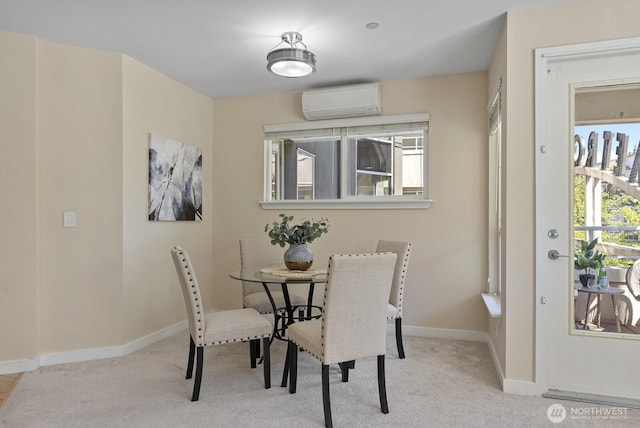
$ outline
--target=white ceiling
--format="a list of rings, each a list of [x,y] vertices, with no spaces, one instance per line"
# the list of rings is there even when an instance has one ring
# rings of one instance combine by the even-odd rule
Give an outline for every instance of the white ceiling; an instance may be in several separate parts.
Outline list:
[[[336,0],[296,1],[282,0],[0,0],[0,30],[34,35],[43,39],[123,53],[203,93],[216,97],[299,90],[328,86],[486,70],[489,65],[507,10],[530,8],[572,1],[568,0]],[[280,34],[287,31],[299,31],[309,49],[317,55],[317,71],[313,75],[297,79],[281,78],[266,71],[266,53],[280,42]],[[370,22],[379,22],[379,28],[371,31],[364,26]]]

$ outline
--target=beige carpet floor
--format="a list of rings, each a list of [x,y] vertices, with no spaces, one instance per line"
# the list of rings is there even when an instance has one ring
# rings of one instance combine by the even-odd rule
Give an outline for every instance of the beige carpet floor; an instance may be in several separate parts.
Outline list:
[[[261,368],[249,369],[248,344],[229,344],[206,349],[203,381],[199,402],[190,402],[192,382],[184,379],[188,347],[188,337],[186,331],[125,357],[44,367],[24,374],[13,392],[0,410],[0,426],[13,428],[24,427],[292,427],[324,427],[319,363],[304,353],[299,354],[297,394],[293,395],[279,386],[286,346],[277,341],[272,348],[272,389],[263,389]],[[605,427],[640,426],[640,410],[618,409],[614,419],[605,406],[502,393],[486,343],[412,337],[405,338],[406,359],[398,360],[393,337],[389,336],[386,363],[390,413],[386,415],[379,411],[375,358],[358,360],[348,383],[341,383],[338,367],[332,368],[331,391],[334,426],[341,427],[539,427],[557,426],[547,416],[549,406],[560,403],[566,411],[566,418],[558,426],[577,427]]]

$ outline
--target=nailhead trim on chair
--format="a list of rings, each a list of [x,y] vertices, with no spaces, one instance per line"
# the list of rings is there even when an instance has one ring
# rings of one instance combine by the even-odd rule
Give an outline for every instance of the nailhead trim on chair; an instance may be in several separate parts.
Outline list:
[[[242,342],[250,340],[266,338],[270,338],[272,334],[265,334],[265,335],[250,337],[243,338],[239,339],[234,339],[230,340],[220,341],[206,343],[205,342],[203,346],[207,346],[223,344],[238,342]]]
[[[197,297],[195,297],[196,305],[197,310],[196,311],[196,317],[198,336],[198,342],[202,342],[202,323],[200,307]],[[188,269],[188,265],[186,263],[186,259],[183,257],[182,260],[184,264],[185,262],[184,268],[186,272],[189,277],[189,283],[193,294],[197,296],[197,293],[194,285],[191,271]],[[184,252],[180,251],[180,255],[184,256]]]
[[[396,316],[388,316],[387,319],[390,320],[400,318],[402,317],[402,309],[404,293],[403,294],[405,280],[408,264],[409,256],[411,252],[412,244],[408,242],[408,248],[404,256],[403,263],[403,268],[401,278],[401,285],[399,290],[398,305],[397,309],[398,311]]]

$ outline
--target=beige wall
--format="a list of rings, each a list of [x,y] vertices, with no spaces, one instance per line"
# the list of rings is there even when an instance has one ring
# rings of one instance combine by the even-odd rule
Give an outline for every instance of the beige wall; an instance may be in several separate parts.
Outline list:
[[[212,100],[120,54],[47,42],[32,37],[0,32],[0,51],[5,59],[0,66],[0,124],[3,153],[0,167],[4,185],[2,219],[3,248],[0,275],[0,361],[7,367],[18,367],[15,362],[37,359],[38,355],[121,346],[183,320],[185,313],[169,251],[171,245],[180,244],[195,252],[194,262],[204,278],[204,297],[211,300],[211,234],[213,219],[211,183],[212,157]],[[203,148],[205,167],[205,222],[151,223],[147,221],[148,133],[153,132]],[[77,228],[62,228],[63,211],[76,211]]]
[[[123,276],[125,335],[126,341],[131,341],[185,319],[186,315],[183,299],[170,253],[170,247],[179,245],[189,252],[201,284],[203,298],[208,305],[211,300],[212,252],[212,228],[215,216],[211,179],[215,165],[212,146],[212,100],[128,57],[123,58],[123,101],[124,121],[123,144],[123,174],[124,178],[123,199]],[[203,162],[203,222],[148,222],[148,160],[149,132],[202,148]]]
[[[37,187],[36,160],[37,145],[36,100],[36,40],[31,37],[0,32],[0,52],[2,56],[0,63],[0,142],[2,149],[0,160],[0,175],[2,186],[2,208],[0,212],[0,224],[2,240],[0,247],[0,327],[0,361],[18,360],[31,357],[37,353],[37,268],[38,264],[37,249],[37,221],[38,217],[36,191]]]
[[[122,188],[121,55],[40,41],[38,45],[38,162],[39,186],[38,191],[40,280],[38,289],[39,351],[44,353],[116,344],[121,341],[122,269]],[[77,228],[62,228],[63,211],[76,211]]]
[[[325,265],[331,253],[373,251],[378,239],[410,240],[414,245],[407,277],[403,324],[412,326],[481,331],[487,330],[487,313],[480,297],[486,286],[487,162],[487,127],[486,123],[487,73],[480,72],[467,74],[410,80],[381,82],[384,115],[426,112],[430,114],[429,146],[429,193],[434,202],[430,208],[419,210],[286,210],[297,218],[327,216],[332,224],[329,233],[312,244],[317,265]],[[214,162],[218,161],[214,172],[215,218],[220,227],[214,228],[214,303],[223,307],[238,306],[241,301],[240,284],[228,278],[228,272],[239,267],[238,238],[243,237],[266,237],[263,225],[276,219],[280,211],[262,209],[258,204],[263,192],[263,124],[303,122],[299,92],[255,96],[214,99]]]
[[[635,0],[581,0],[561,5],[532,10],[516,11],[507,14],[507,59],[506,109],[508,113],[506,142],[507,152],[505,173],[506,177],[506,254],[506,309],[506,378],[531,381],[535,374],[535,258],[534,117],[534,49],[545,47],[640,36],[636,18],[640,15],[640,3]]]

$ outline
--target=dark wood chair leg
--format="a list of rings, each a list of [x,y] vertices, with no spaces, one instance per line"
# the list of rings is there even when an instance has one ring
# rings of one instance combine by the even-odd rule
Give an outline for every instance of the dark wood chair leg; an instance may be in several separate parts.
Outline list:
[[[250,340],[250,364],[251,368],[256,368],[256,360],[257,344],[259,343],[259,339],[252,339],[254,340]]]
[[[380,401],[381,409],[382,413],[386,414],[389,413],[386,391],[385,374],[385,356],[380,354],[377,358],[378,380],[378,385]]]
[[[256,345],[256,359],[260,359],[261,357],[261,349],[260,340],[257,340]]]
[[[289,351],[287,347],[286,357],[285,355],[285,361],[282,378],[281,381],[281,387],[286,387],[287,385],[289,375],[290,365],[290,360]]]
[[[192,401],[198,401],[201,383],[203,367],[203,351],[204,347],[196,347],[196,372],[194,381],[194,385],[192,397]]]
[[[322,387],[323,401],[325,424],[325,428],[333,428],[332,422],[331,409],[330,401],[329,380],[329,365],[322,364]]]
[[[339,366],[341,370],[342,378],[342,382],[348,382],[349,373],[350,363],[352,362],[349,361],[345,362],[339,363]]]
[[[192,378],[195,353],[195,344],[192,337],[190,336],[189,354],[188,359],[188,363],[186,375],[186,379],[190,379]]]
[[[289,393],[291,394],[296,393],[297,383],[297,354],[298,348],[296,344],[292,342],[288,342],[287,357],[289,364]]]
[[[263,339],[263,369],[264,375],[265,389],[269,389],[271,386],[271,381],[270,358],[270,342],[269,344],[270,339],[268,337]],[[257,342],[259,348],[259,339]]]
[[[396,340],[399,358],[404,360],[405,356],[405,355],[403,347],[402,330],[402,319],[398,317],[395,321],[395,326]]]

